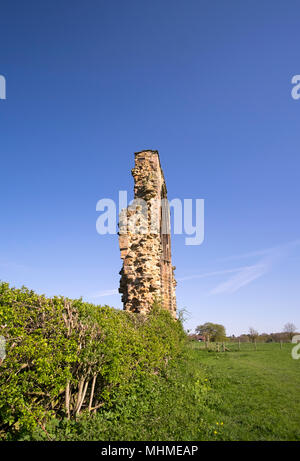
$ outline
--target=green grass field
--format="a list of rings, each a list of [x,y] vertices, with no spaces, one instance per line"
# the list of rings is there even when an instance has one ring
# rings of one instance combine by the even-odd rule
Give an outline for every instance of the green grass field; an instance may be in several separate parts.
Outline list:
[[[193,361],[198,361],[199,367],[206,366],[213,392],[219,404],[214,404],[214,398],[207,400],[206,419],[210,421],[214,420],[219,423],[216,438],[223,440],[300,440],[300,361],[292,359],[291,354],[292,344],[283,344],[281,349],[279,343],[257,344],[257,351],[253,344],[242,343],[240,352],[237,344],[225,345],[231,352],[214,352],[205,350],[205,346],[200,343],[194,343]],[[220,427],[220,422],[224,423]]]

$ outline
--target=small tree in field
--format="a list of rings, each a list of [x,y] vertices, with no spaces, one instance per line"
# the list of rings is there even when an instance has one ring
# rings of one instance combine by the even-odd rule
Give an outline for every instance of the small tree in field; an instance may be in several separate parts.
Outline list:
[[[251,341],[254,342],[257,338],[259,334],[257,330],[256,330],[252,327],[250,327],[249,330],[249,335],[248,335]]]
[[[295,331],[296,333],[296,327],[293,323],[289,322],[284,325],[284,332],[288,334],[289,339],[292,340],[292,336],[293,338]]]
[[[207,341],[225,341],[226,339],[226,333],[225,328],[223,325],[219,324],[215,324],[210,322],[206,322],[205,324],[197,326],[195,330],[197,333],[205,337]]]

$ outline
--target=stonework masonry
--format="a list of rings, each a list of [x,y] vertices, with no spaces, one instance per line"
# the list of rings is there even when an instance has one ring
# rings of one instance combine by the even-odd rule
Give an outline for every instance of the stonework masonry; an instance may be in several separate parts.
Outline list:
[[[147,314],[156,300],[176,318],[176,303],[174,269],[171,259],[170,214],[167,198],[167,190],[163,172],[161,168],[158,151],[146,150],[135,154],[135,166],[132,170],[134,181],[134,204],[121,211],[119,226],[119,243],[123,265],[119,275],[121,275],[119,292],[122,293],[122,300],[125,310]],[[134,231],[138,225],[139,232]]]

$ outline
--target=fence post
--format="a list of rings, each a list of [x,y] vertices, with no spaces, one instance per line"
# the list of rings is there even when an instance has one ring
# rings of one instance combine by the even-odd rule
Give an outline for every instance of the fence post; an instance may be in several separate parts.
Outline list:
[[[282,349],[282,340],[280,340],[280,349]]]
[[[257,349],[256,340],[254,340],[255,348],[256,351]]]
[[[239,352],[240,350],[240,340],[239,338],[238,344]]]

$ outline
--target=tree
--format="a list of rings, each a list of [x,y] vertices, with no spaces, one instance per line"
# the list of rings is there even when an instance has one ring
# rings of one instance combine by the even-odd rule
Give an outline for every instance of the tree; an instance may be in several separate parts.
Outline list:
[[[258,336],[259,334],[257,330],[256,330],[252,327],[250,327],[249,330],[249,337],[252,342],[254,342]]]
[[[205,324],[197,326],[195,330],[197,333],[205,337],[207,341],[225,341],[226,339],[226,333],[225,328],[223,325],[219,324],[215,324],[210,322],[206,322]]]
[[[293,338],[295,331],[296,333],[296,327],[293,323],[289,322],[284,325],[284,332],[288,334],[290,340],[292,340],[292,336]]]

